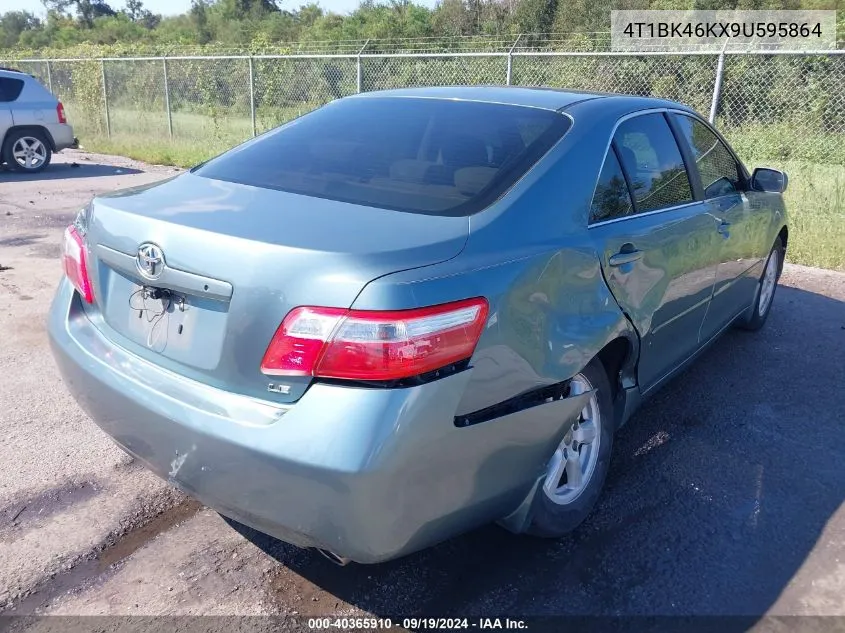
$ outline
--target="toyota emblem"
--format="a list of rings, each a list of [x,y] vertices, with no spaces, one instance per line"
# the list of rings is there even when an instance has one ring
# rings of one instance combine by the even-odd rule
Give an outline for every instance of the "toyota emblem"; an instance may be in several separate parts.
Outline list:
[[[162,249],[157,245],[150,243],[144,243],[139,246],[136,258],[136,264],[138,269],[142,276],[149,279],[157,279],[161,275],[165,262]]]

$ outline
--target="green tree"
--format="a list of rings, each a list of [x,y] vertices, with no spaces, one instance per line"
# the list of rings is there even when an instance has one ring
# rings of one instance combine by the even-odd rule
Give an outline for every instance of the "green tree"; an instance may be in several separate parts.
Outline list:
[[[433,25],[436,33],[446,36],[455,36],[472,34],[472,18],[463,0],[442,0],[435,11],[433,17]]]
[[[191,21],[196,33],[196,41],[200,44],[205,44],[209,42],[213,39],[213,34],[209,26],[207,4],[205,0],[192,0],[191,4],[190,15]]]
[[[323,14],[322,8],[317,3],[310,3],[300,7],[297,13],[298,17],[298,20],[303,27],[312,27]]]
[[[517,6],[514,18],[518,31],[522,33],[547,33],[551,32],[558,3],[557,0],[521,0]]]
[[[144,7],[142,0],[127,0],[125,8],[122,12],[125,15],[133,22],[141,25],[146,29],[151,30],[157,27],[161,19],[161,15],[155,15]]]
[[[219,10],[223,18],[228,21],[240,21],[240,20],[261,18],[279,10],[274,0],[219,0],[216,8]]]
[[[116,11],[104,0],[42,0],[43,4],[48,11],[54,11],[58,13],[64,13],[71,8],[75,9],[76,15],[79,23],[85,28],[92,28],[95,18],[116,15]]]
[[[31,31],[41,27],[41,21],[33,14],[26,11],[11,11],[0,16],[0,48],[11,48],[17,44],[22,34],[26,31]]]

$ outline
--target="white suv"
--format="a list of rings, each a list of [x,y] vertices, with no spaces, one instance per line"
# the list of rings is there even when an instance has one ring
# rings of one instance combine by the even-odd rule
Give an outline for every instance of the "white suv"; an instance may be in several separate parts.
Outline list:
[[[79,145],[71,127],[67,122],[62,104],[32,76],[12,69],[0,68],[0,163],[5,163],[10,169],[32,173],[42,170],[50,163],[52,153]]]

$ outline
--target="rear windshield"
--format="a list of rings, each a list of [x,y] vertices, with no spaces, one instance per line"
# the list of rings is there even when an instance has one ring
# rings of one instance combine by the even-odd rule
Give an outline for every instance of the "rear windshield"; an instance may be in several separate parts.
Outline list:
[[[462,216],[479,211],[497,199],[526,172],[561,138],[571,124],[568,118],[556,112],[533,108],[488,103],[422,98],[369,97],[340,100],[308,114],[268,134],[232,150],[202,166],[195,172],[205,177],[341,201],[420,214]]]

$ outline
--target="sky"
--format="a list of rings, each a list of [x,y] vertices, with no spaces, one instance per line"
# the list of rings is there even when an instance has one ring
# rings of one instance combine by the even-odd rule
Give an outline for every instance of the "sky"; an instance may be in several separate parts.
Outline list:
[[[190,0],[143,0],[145,7],[154,13],[169,15],[178,14],[187,11],[190,5]],[[37,14],[43,17],[46,13],[40,0],[0,0],[0,13],[16,10],[26,10]],[[359,0],[319,0],[319,4],[326,10],[338,13],[348,13],[359,5]],[[306,0],[287,0],[282,3],[282,7],[292,8],[297,7],[301,4],[306,4]],[[116,9],[122,8],[125,4],[124,0],[109,0],[109,4]],[[429,0],[422,3],[433,5],[433,1]]]

